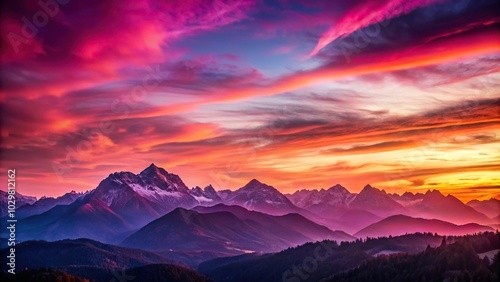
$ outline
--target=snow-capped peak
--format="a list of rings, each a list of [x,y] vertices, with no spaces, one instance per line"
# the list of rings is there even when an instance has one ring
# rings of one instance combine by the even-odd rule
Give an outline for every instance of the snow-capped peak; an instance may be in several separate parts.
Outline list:
[[[195,187],[190,190],[191,195],[202,205],[207,204],[211,204],[218,203],[222,202],[222,200],[214,189],[210,184],[203,189],[198,186]]]

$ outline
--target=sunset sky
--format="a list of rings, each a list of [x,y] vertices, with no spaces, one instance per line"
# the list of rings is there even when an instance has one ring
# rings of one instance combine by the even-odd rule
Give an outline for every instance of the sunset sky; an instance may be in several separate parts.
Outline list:
[[[70,190],[84,191],[95,188],[101,180],[114,171],[140,172],[152,162],[180,176],[188,186],[212,184],[216,189],[237,189],[254,177],[287,193],[300,189],[327,188],[340,183],[352,192],[359,192],[367,183],[392,193],[415,192],[437,189],[462,199],[500,197],[500,17],[497,0],[356,0],[352,1],[264,0],[173,0],[169,1],[135,0],[60,0],[43,8],[35,1],[7,1],[1,11],[1,151],[2,183],[6,183],[6,169],[16,169],[18,193],[39,196],[58,196]]]

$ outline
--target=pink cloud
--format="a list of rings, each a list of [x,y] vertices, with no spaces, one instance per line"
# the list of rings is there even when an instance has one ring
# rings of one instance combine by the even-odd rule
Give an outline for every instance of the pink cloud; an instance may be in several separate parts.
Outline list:
[[[384,20],[393,18],[402,14],[405,14],[420,7],[443,1],[444,0],[385,0],[383,1],[364,1],[352,6],[329,30],[322,35],[314,49],[308,56],[309,57],[316,55],[319,51],[338,38],[345,36],[354,32],[359,29]]]
[[[1,50],[2,65],[5,69],[16,68],[24,70],[9,76],[14,79],[1,81],[9,90],[0,92],[0,101],[15,90],[17,94],[32,97],[48,95],[60,96],[72,91],[93,87],[123,79],[123,69],[133,67],[142,68],[156,64],[174,61],[184,54],[186,50],[179,51],[171,46],[174,42],[199,33],[219,28],[245,19],[253,4],[250,0],[227,1],[223,0],[212,0],[166,1],[162,3],[148,0],[102,1],[88,1],[83,2],[73,1],[59,8],[58,12],[49,18],[47,24],[38,28],[35,37],[20,41],[15,47],[9,42],[8,33],[25,38],[23,17],[30,18],[42,9],[28,0],[14,4],[1,15],[2,39],[9,44],[2,44]],[[30,79],[26,74],[36,74],[39,79]],[[17,83],[27,80],[30,84]]]

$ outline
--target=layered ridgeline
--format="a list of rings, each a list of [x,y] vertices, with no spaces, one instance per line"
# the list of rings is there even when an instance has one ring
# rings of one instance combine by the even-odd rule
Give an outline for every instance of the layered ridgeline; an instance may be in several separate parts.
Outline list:
[[[35,203],[36,202],[36,198],[31,196],[26,196],[16,192],[16,207],[17,209],[22,208],[27,205],[30,205]],[[8,193],[5,191],[0,190],[0,217],[4,217],[7,215],[8,211]]]
[[[14,275],[4,274],[2,281],[29,281],[36,276],[40,281],[149,281],[210,281],[205,276],[188,267],[184,263],[150,252],[143,250],[126,248],[102,243],[87,239],[80,239],[76,240],[63,240],[55,242],[39,241],[30,241],[19,244],[16,248],[17,266],[19,272]],[[8,256],[8,251],[5,249],[0,252],[2,256]],[[20,271],[26,268],[30,271]],[[77,280],[63,280],[72,278]]]
[[[494,261],[498,267],[500,260],[498,254],[500,247],[500,234],[493,232],[463,237],[444,237],[432,234],[413,234],[390,238],[386,237],[374,239],[360,240],[338,244],[331,241],[324,241],[306,244],[271,254],[251,254],[234,257],[214,259],[200,264],[198,270],[216,281],[222,282],[243,281],[282,281],[286,282],[307,281],[352,281],[343,277],[356,277],[353,281],[423,281],[422,277],[426,276],[427,281],[435,281],[433,277],[441,277],[436,281],[445,281],[446,276],[458,277],[484,274],[487,278],[466,279],[457,281],[499,281],[494,279],[495,266],[489,262]],[[377,270],[377,264],[382,264],[387,271]],[[483,259],[488,253],[491,257],[487,262]],[[412,280],[411,277],[420,277]]]
[[[38,200],[34,202],[23,205],[17,209],[16,214],[16,218],[25,218],[34,215],[40,214],[49,210],[59,205],[68,205],[72,203],[78,199],[89,193],[87,192],[78,193],[74,191],[71,191],[61,196],[56,198],[50,197],[43,197]]]
[[[51,240],[87,238],[109,243],[121,243],[132,244],[134,234],[151,228],[151,224],[163,225],[179,216],[179,212],[194,209],[200,222],[191,221],[185,231],[215,228],[220,224],[213,219],[217,216],[246,230],[251,234],[263,230],[273,230],[273,234],[261,233],[267,242],[261,242],[248,249],[249,244],[233,245],[237,241],[254,242],[259,241],[213,234],[221,242],[227,239],[229,243],[220,250],[259,251],[266,248],[282,248],[302,243],[306,240],[334,239],[339,240],[353,240],[348,234],[356,234],[371,225],[395,215],[403,215],[425,219],[435,219],[456,225],[479,224],[474,231],[487,231],[497,227],[499,223],[496,200],[485,202],[472,201],[467,205],[451,195],[445,196],[438,191],[429,191],[424,194],[388,194],[383,190],[367,185],[358,193],[352,193],[339,184],[325,190],[302,190],[285,195],[275,188],[254,179],[244,186],[236,190],[216,191],[212,186],[188,188],[179,176],[152,164],[138,174],[127,172],[117,172],[109,175],[94,189],[85,193],[69,193],[57,198],[43,198],[37,201],[33,198],[20,195],[18,239],[22,241],[34,239]],[[439,228],[432,224],[422,224],[415,231],[441,233],[445,235],[463,234],[456,230]],[[247,211],[258,212],[274,216],[289,216],[281,219],[279,224],[269,224],[268,218],[245,214],[234,207],[240,207]],[[201,207],[214,207],[210,212],[204,211]],[[326,232],[317,231],[319,227],[324,228]],[[223,212],[212,216],[207,213]],[[230,230],[226,229],[221,231],[231,234]],[[412,229],[402,228],[405,232]]]
[[[29,269],[13,275],[0,274],[2,281],[32,281],[21,277],[46,277],[45,281],[59,281],[56,277],[72,277],[78,281],[92,280],[97,281],[182,281],[327,281],[407,281],[421,281],[439,277],[439,281],[459,279],[474,281],[497,281],[500,262],[500,233],[489,232],[475,235],[445,237],[428,233],[421,233],[392,237],[371,238],[339,243],[329,240],[308,243],[295,247],[272,253],[255,253],[224,257],[205,261],[196,268],[190,267],[150,251],[126,248],[102,243],[86,239],[64,240],[55,242],[33,241],[21,243],[17,249],[19,269]],[[0,255],[6,255],[9,250],[3,249]],[[385,271],[374,271],[379,265]]]
[[[327,239],[342,241],[350,241],[356,239],[342,231],[334,231],[313,222],[298,214],[289,214],[281,216],[274,216],[262,213],[250,211],[238,206],[226,206],[221,204],[210,208],[197,208],[203,212],[179,208],[148,224],[124,240],[123,246],[133,247],[150,250],[165,251],[173,249],[178,250],[201,250],[235,252],[261,252],[278,251],[293,246],[312,241]]]
[[[424,194],[420,193],[415,194],[407,192],[402,195],[386,193],[383,189],[377,189],[367,184],[359,194],[350,193],[340,185],[336,185],[326,190],[301,190],[287,196],[296,206],[320,214],[328,220],[322,222],[328,227],[354,233],[371,224],[393,215],[406,215],[411,217],[427,219],[435,219],[461,225],[473,223],[495,227],[500,223],[498,218],[490,216],[498,214],[498,200],[494,199],[487,202],[476,201],[465,204],[452,195],[445,196],[437,190],[429,191]],[[475,209],[474,205],[488,214],[483,213]],[[428,228],[427,232],[434,232]]]
[[[489,231],[495,231],[491,227],[474,223],[459,225],[435,219],[431,219],[415,218],[403,215],[394,215],[366,227],[354,234],[358,238],[392,236],[395,236],[420,232],[428,232],[428,230],[432,230],[436,233],[450,235],[463,235]]]
[[[472,200],[467,203],[467,205],[484,214],[491,218],[496,218],[500,216],[500,200],[492,198],[488,200],[478,201],[480,200]]]
[[[19,262],[18,269],[29,268],[25,275],[49,275],[46,277],[66,277],[65,273],[83,278],[110,281],[116,271],[125,269],[136,276],[152,281],[161,276],[170,277],[175,281],[186,279],[196,281],[274,281],[282,279],[305,280],[295,272],[294,266],[302,263],[317,253],[324,254],[325,248],[335,254],[326,259],[306,280],[333,277],[379,255],[397,253],[417,253],[441,243],[442,235],[459,235],[492,231],[499,225],[497,206],[498,200],[462,202],[450,195],[446,196],[437,191],[429,191],[424,194],[391,194],[367,184],[359,193],[352,193],[338,183],[329,189],[313,190],[302,190],[284,196],[278,189],[254,179],[239,189],[218,191],[211,186],[188,188],[180,177],[152,164],[140,173],[120,172],[111,174],[94,189],[84,193],[71,192],[57,198],[44,198],[37,200],[28,196],[19,196],[16,256]],[[378,239],[373,237],[404,235],[416,232],[420,234]],[[44,267],[51,267],[55,271],[35,272]],[[240,269],[248,269],[254,274],[246,276]],[[195,271],[197,266],[204,275]],[[8,235],[2,230],[2,237]]]

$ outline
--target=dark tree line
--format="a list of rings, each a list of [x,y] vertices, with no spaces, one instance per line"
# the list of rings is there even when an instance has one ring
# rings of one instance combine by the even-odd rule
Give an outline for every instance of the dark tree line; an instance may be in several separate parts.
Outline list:
[[[124,270],[117,270],[109,273],[101,274],[101,276],[95,279],[89,279],[81,278],[77,276],[69,274],[60,270],[53,270],[49,268],[43,268],[36,270],[24,270],[13,275],[4,272],[0,274],[0,281],[11,282],[82,282],[113,281],[136,281],[140,282],[144,281],[151,282],[214,282],[201,274],[193,270],[180,266],[165,264],[151,264],[143,266]]]
[[[15,274],[1,273],[0,275],[1,281],[12,282],[66,282],[89,282],[89,280],[68,274],[64,272],[45,268],[37,270],[25,270]]]
[[[423,252],[414,255],[406,254],[384,255],[365,262],[358,268],[342,273],[336,275],[330,280],[342,282],[347,281],[353,282],[360,281],[423,281],[427,282],[434,281],[499,281],[500,275],[500,258],[497,253],[492,262],[485,256],[482,260],[477,254],[497,249],[500,249],[500,234],[493,232],[461,237],[444,237],[440,247],[434,248],[429,247]]]

